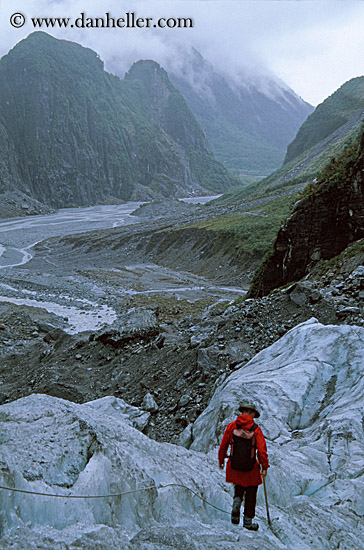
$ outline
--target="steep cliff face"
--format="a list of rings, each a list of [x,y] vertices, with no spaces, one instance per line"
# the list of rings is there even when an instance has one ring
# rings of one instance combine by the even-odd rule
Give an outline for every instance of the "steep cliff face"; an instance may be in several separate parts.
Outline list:
[[[141,107],[146,117],[152,119],[169,138],[174,148],[179,154],[183,165],[187,171],[188,177],[194,181],[197,186],[201,186],[218,193],[227,186],[227,172],[223,165],[216,161],[210,149],[204,133],[182,95],[171,83],[165,70],[160,67],[158,63],[148,60],[141,60],[134,64],[125,76],[124,83],[138,90],[136,94],[140,102]],[[230,186],[239,184],[238,180],[230,176]]]
[[[337,158],[333,158],[319,176],[316,182],[311,184],[303,191],[301,200],[297,202],[292,213],[279,231],[271,252],[255,274],[250,291],[250,296],[259,296],[267,294],[273,289],[301,278],[320,260],[327,260],[339,254],[350,244],[364,237],[364,133],[360,139],[356,141]]]
[[[163,112],[163,101],[178,94],[169,81],[167,76],[157,64],[150,63],[156,77],[147,92],[143,89],[149,86],[148,78],[135,78],[131,75],[123,81],[104,71],[103,64],[96,53],[77,44],[54,38],[38,31],[21,42],[0,61],[0,191],[19,190],[39,200],[57,207],[71,205],[84,205],[115,199],[123,200],[185,195],[192,192],[204,193],[222,191],[234,183],[225,169],[215,161],[210,152],[201,130],[186,105],[184,112],[187,118],[184,143],[179,143],[168,131],[170,125],[163,125],[153,113],[153,106],[159,103]],[[218,172],[219,176],[212,181],[202,176],[191,161],[187,151],[193,148],[198,157],[203,158],[212,172]]]

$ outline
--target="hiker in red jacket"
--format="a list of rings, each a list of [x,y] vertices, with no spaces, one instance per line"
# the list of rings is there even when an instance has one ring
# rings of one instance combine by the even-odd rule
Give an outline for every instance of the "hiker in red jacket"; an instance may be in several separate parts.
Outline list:
[[[269,465],[265,439],[260,427],[255,424],[254,419],[259,417],[260,415],[255,405],[251,403],[244,403],[238,408],[241,413],[233,422],[228,424],[221,442],[218,454],[219,465],[220,469],[224,469],[224,461],[227,456],[229,446],[237,442],[240,446],[241,438],[245,439],[244,445],[246,445],[246,440],[250,440],[249,457],[251,456],[251,463],[243,466],[248,468],[248,471],[243,471],[239,469],[234,469],[231,464],[231,456],[228,460],[226,470],[226,481],[234,484],[234,497],[231,518],[232,523],[239,524],[240,518],[240,508],[245,494],[243,527],[255,531],[259,528],[259,524],[251,522],[255,515],[256,499],[258,487],[266,476]],[[259,463],[260,468],[256,459],[256,450]]]

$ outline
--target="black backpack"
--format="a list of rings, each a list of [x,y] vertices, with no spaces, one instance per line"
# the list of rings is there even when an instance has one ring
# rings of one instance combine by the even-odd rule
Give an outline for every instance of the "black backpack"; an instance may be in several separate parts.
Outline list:
[[[252,470],[256,461],[255,435],[251,438],[247,438],[233,434],[232,437],[231,447],[230,464],[231,468],[242,471],[248,471]],[[254,424],[249,432],[253,432],[257,429],[258,425],[254,423]]]

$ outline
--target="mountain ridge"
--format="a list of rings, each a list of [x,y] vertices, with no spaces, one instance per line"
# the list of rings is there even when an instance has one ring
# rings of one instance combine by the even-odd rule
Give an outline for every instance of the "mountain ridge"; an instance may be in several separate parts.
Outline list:
[[[284,159],[287,145],[294,137],[301,124],[314,109],[285,85],[280,86],[277,82],[266,77],[260,86],[271,87],[275,90],[261,90],[258,84],[251,82],[247,76],[235,81],[218,71],[195,49],[187,55],[184,65],[177,70],[172,63],[165,63],[169,76],[175,86],[180,90],[198,121],[202,127],[217,158],[234,173],[260,176],[267,175],[280,166]]]
[[[97,53],[76,43],[56,39],[43,32],[35,32],[15,46],[0,62],[0,79],[5,83],[0,91],[0,154],[0,192],[18,190],[54,207],[94,204],[98,202],[135,200],[220,192],[236,183],[223,166],[214,159],[202,132],[179,92],[169,82],[167,89],[178,107],[182,104],[190,134],[186,134],[183,146],[160,126],[160,122],[150,116],[140,84],[142,79],[131,76],[123,80],[104,71],[104,65]],[[167,77],[155,63],[160,89]],[[204,167],[211,180],[200,173],[199,166]],[[189,151],[194,147],[194,155]],[[148,99],[154,100],[155,94]]]
[[[295,138],[288,146],[284,164],[289,162],[328,137],[350,120],[351,116],[358,111],[364,111],[364,77],[356,77],[346,82],[320,104],[316,108],[299,129]]]

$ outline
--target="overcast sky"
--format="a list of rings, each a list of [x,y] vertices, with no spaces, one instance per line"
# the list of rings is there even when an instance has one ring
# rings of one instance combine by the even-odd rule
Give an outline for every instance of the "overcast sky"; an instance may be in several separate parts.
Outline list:
[[[15,0],[0,0],[0,56],[4,54],[20,40],[34,30],[30,22],[30,17],[77,17],[84,11],[87,17],[104,17],[106,10],[115,18],[122,17],[127,12],[135,12],[138,17],[151,17],[155,20],[161,17],[192,17],[194,22],[194,29],[56,29],[46,31],[57,37],[73,40],[96,50],[104,61],[106,68],[114,72],[128,69],[130,63],[140,58],[152,58],[164,65],[173,62],[178,65],[183,48],[194,46],[219,69],[233,75],[239,72],[260,75],[271,72],[284,81],[304,99],[315,105],[321,102],[347,80],[364,74],[364,1],[358,0],[163,0]],[[11,27],[9,20],[11,15],[16,12],[23,13],[27,20],[24,26],[18,29]]]

